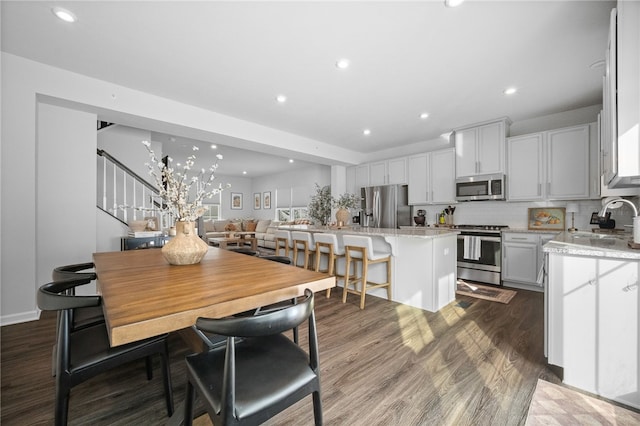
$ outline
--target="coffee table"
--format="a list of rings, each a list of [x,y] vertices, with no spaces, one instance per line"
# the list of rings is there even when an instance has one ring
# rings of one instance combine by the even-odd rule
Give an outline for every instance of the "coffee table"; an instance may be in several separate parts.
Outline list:
[[[233,238],[227,237],[223,237],[209,238],[208,240],[210,244],[215,245],[222,249],[226,249],[229,245],[242,246],[249,243],[252,250],[257,250],[257,239],[253,237],[249,237],[245,235],[241,235]]]

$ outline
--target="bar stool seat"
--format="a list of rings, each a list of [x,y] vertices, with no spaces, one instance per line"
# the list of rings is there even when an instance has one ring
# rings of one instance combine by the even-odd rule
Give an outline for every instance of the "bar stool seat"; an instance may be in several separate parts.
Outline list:
[[[316,250],[313,234],[309,232],[299,231],[291,231],[291,236],[293,243],[293,262],[294,266],[301,266],[305,269],[309,269],[309,260]],[[305,255],[304,256],[303,266],[298,264],[299,254]]]
[[[343,290],[343,303],[346,303],[347,294],[352,293],[360,296],[360,309],[364,309],[366,292],[378,288],[386,288],[388,300],[391,300],[392,271],[391,260],[391,254],[386,252],[375,252],[373,248],[373,242],[371,237],[358,236],[352,235],[344,235],[343,240],[346,260],[345,279],[345,284]],[[386,264],[386,282],[378,283],[368,281],[369,265],[381,263]],[[351,261],[355,263],[354,268],[354,276],[352,280],[349,271]],[[361,263],[361,275],[357,278],[357,263]],[[360,283],[360,290],[358,290],[358,283]],[[353,290],[348,287],[353,285]]]
[[[289,258],[289,253],[291,248],[293,248],[293,244],[291,234],[291,232],[287,230],[276,230],[274,234],[275,236],[275,254],[280,256],[280,250],[284,250],[284,256]]]
[[[338,243],[338,239],[335,234],[327,233],[318,233],[314,235],[314,239],[316,247],[315,256],[315,272],[324,272],[330,275],[342,278],[344,279],[344,275],[337,274],[337,259],[345,259],[345,254],[344,247]],[[326,270],[320,270],[321,259],[324,254],[327,258],[327,266]],[[329,298],[331,294],[331,288],[326,289],[326,297]]]

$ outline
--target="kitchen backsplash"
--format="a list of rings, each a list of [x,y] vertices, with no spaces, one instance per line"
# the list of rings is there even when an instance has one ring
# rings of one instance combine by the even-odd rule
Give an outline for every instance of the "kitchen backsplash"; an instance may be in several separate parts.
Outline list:
[[[566,207],[567,201],[523,202],[480,201],[476,202],[467,202],[452,204],[456,209],[454,215],[454,224],[495,225],[506,225],[512,228],[527,229],[527,222],[528,208],[553,207]],[[589,230],[597,225],[589,225],[592,213],[600,210],[602,205],[600,200],[582,200],[577,202],[580,211],[575,214],[575,227],[581,230]],[[616,221],[616,228],[621,228],[627,224],[631,224],[633,212],[626,205],[618,209],[610,210],[612,214],[611,218]],[[426,210],[427,224],[432,225],[436,222],[436,216],[449,205],[429,205],[427,206],[413,206],[412,216],[415,216],[418,209]],[[566,228],[571,227],[571,214],[568,213],[566,219]],[[637,204],[637,199],[632,201]]]

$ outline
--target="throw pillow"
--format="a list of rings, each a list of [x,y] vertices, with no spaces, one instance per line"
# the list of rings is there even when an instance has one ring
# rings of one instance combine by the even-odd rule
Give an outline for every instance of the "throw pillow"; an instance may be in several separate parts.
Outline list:
[[[257,223],[255,222],[245,222],[245,228],[247,232],[254,232],[256,231]]]
[[[268,228],[270,223],[271,223],[271,220],[259,220],[257,224],[256,229],[255,231],[258,232],[262,233],[266,232],[267,228]]]

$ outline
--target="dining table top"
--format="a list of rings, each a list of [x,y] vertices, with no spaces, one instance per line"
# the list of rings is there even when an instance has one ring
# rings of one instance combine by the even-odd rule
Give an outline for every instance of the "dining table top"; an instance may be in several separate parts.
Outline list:
[[[153,249],[94,253],[93,258],[98,279],[97,288],[102,297],[103,307],[111,345],[116,346],[173,331],[181,330],[194,325],[198,317],[219,318],[301,296],[307,288],[315,292],[335,286],[335,278],[326,274],[260,258],[211,247],[199,264],[178,266],[169,264],[163,257],[160,249]]]

